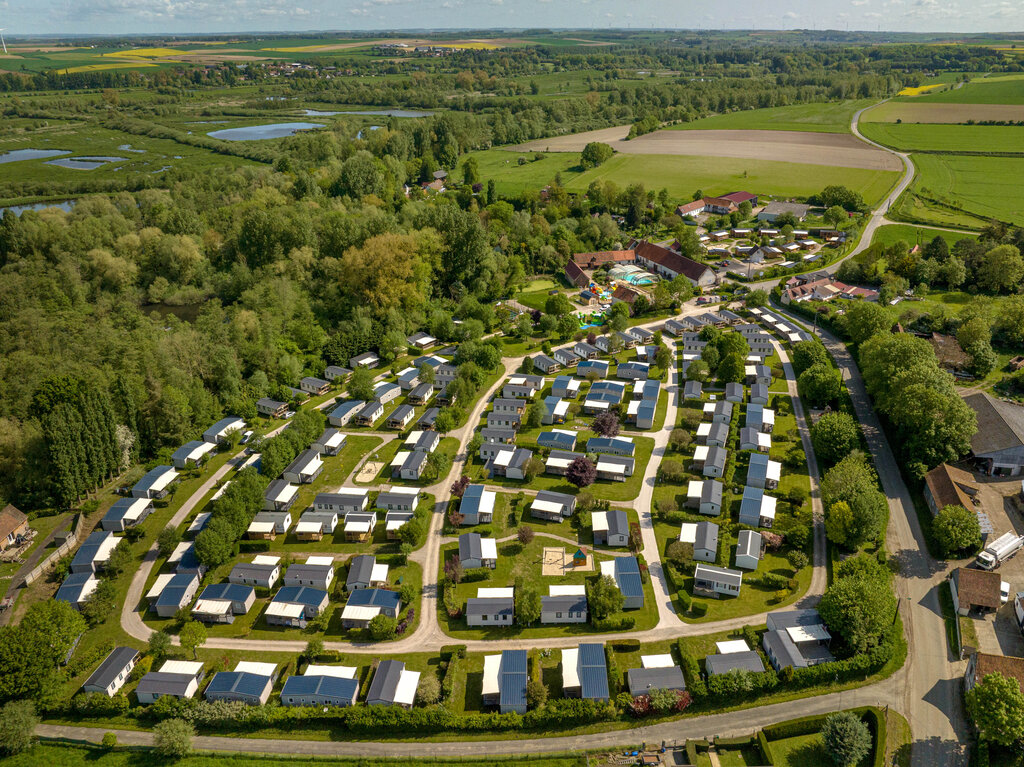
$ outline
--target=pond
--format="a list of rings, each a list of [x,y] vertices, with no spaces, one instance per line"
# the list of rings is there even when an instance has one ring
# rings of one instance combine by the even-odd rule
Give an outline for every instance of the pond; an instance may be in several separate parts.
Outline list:
[[[229,141],[262,140],[282,138],[292,136],[301,131],[310,130],[323,127],[322,124],[302,122],[290,122],[288,123],[279,123],[223,129],[210,132],[207,135],[213,138]]]
[[[127,158],[108,156],[81,156],[83,157],[65,158],[47,161],[45,164],[76,170],[93,170],[109,163],[123,162]]]
[[[64,155],[72,153],[68,150],[52,150],[30,149],[19,149],[0,155],[0,164],[27,160],[42,159]]]
[[[38,211],[50,208],[58,208],[69,213],[76,203],[76,200],[66,200],[64,201],[57,201],[20,205],[9,206],[0,208],[0,218],[8,212],[13,214],[19,216],[26,211]]]
[[[418,118],[431,116],[434,113],[423,111],[398,109],[366,110],[326,111],[320,111],[308,109],[302,111],[305,116],[312,116],[317,117],[324,116],[347,115],[382,116],[401,118]]]

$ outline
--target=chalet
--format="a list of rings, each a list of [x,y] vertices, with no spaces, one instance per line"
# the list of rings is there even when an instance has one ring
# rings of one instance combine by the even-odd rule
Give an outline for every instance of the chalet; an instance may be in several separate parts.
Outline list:
[[[577,364],[581,358],[568,348],[563,348],[554,351],[552,356],[556,363],[564,367],[571,367]]]
[[[143,522],[154,510],[153,501],[147,498],[120,498],[107,511],[100,524],[103,531],[122,532]],[[28,529],[27,518],[12,506],[7,506],[0,514],[0,543],[5,548],[14,544],[19,535],[24,535]],[[20,515],[20,519],[12,514],[8,509]]]
[[[499,655],[486,655],[482,683],[482,698],[484,705],[497,706],[500,712],[525,714],[527,710],[527,650],[505,650]]]
[[[576,452],[571,452],[559,450],[552,450],[545,462],[545,472],[551,474],[564,476],[570,464],[578,458],[585,458],[584,454]]]
[[[553,491],[541,490],[536,495],[530,506],[531,517],[559,523],[564,519],[572,516],[576,508],[576,497],[572,495]]]
[[[697,509],[702,514],[710,516],[718,516],[721,512],[724,487],[722,483],[716,480],[690,480],[688,484],[686,507]]]
[[[424,350],[433,346],[437,343],[437,339],[424,332],[420,331],[413,334],[406,338],[408,345],[420,350]]]
[[[492,405],[492,409],[494,413],[515,413],[521,415],[525,413],[526,408],[526,404],[524,400],[515,398],[494,398]]]
[[[616,377],[625,380],[643,380],[648,378],[649,374],[650,364],[641,362],[631,361],[619,364],[616,369]]]
[[[743,385],[735,382],[728,382],[725,387],[725,399],[730,402],[736,403],[740,403],[743,401],[744,393],[744,389]]]
[[[202,437],[203,441],[213,444],[227,444],[231,433],[242,430],[247,426],[243,419],[236,417],[228,417],[218,421],[204,431]]]
[[[331,385],[330,381],[324,379],[313,377],[305,377],[300,380],[300,390],[312,396],[319,396],[326,395],[330,390]]]
[[[923,494],[930,510],[934,516],[945,506],[955,505],[970,509],[977,503],[977,495],[979,488],[971,474],[948,464],[944,463],[927,473],[925,480],[925,486]]]
[[[503,446],[488,463],[485,467],[491,477],[502,476],[510,479],[525,480],[527,471],[527,466],[533,457],[533,451],[525,448],[515,448]]]
[[[657,401],[652,399],[637,400],[635,399],[629,402],[627,408],[627,416],[626,420],[631,423],[638,429],[652,429],[657,412]]]
[[[595,339],[595,346],[606,354],[614,354],[621,350],[623,346],[621,339],[616,335],[602,335]]]
[[[428,452],[419,450],[413,450],[404,455],[400,463],[392,473],[401,479],[409,481],[418,481],[422,476],[423,472],[427,465]],[[402,452],[397,455],[401,456]]]
[[[383,563],[377,563],[374,555],[363,554],[353,557],[350,562],[345,587],[346,591],[351,591],[387,586],[389,566]]]
[[[771,433],[774,427],[775,419],[775,415],[774,411],[762,405],[751,404],[747,407],[746,414],[746,426],[755,429],[760,432],[767,433]]]
[[[331,382],[344,383],[352,371],[348,368],[342,366],[330,365],[325,368],[324,377]]]
[[[577,437],[577,432],[568,430],[556,429],[540,433],[538,436],[537,441],[538,446],[548,448],[564,451],[571,451],[575,450]]]
[[[794,669],[803,668],[834,660],[829,648],[831,636],[817,610],[812,608],[769,613],[766,618],[766,631],[762,636],[762,646],[773,667],[778,671],[789,666]]]
[[[176,573],[159,575],[154,585],[146,595],[149,603],[149,608],[155,611],[160,618],[173,618],[178,611],[189,605],[195,596],[199,586],[200,580],[199,576],[193,573]]]
[[[670,662],[666,665],[658,665],[629,669],[627,673],[627,678],[630,695],[635,697],[649,694],[654,690],[675,690],[682,691],[686,688],[684,676],[680,667]]]
[[[225,583],[219,583],[210,585],[203,589],[192,608],[191,613],[194,619],[208,623],[233,624],[236,615],[245,615],[253,606],[255,599],[255,592],[253,587],[239,584]]]
[[[681,321],[674,319],[669,319],[664,324],[663,328],[664,332],[675,337],[681,337],[685,333],[689,331],[689,326]]]
[[[159,499],[164,497],[168,494],[170,485],[176,481],[178,474],[171,466],[162,465],[154,468],[147,472],[131,489],[131,497],[138,498]]]
[[[600,565],[602,576],[612,577],[624,598],[623,609],[638,609],[644,606],[644,596],[642,580],[637,559],[633,556],[623,556],[601,562]]]
[[[608,361],[602,360],[582,360],[578,363],[576,371],[577,375],[586,378],[595,377],[600,379],[607,377],[609,370],[609,365]]]
[[[288,403],[279,401],[264,397],[257,400],[256,405],[257,412],[264,417],[283,419],[288,411]]]
[[[325,535],[332,535],[338,523],[338,513],[333,511],[320,511],[310,510],[302,514],[294,530],[296,539],[302,541],[321,541]]]
[[[285,480],[298,484],[310,484],[323,472],[324,464],[317,449],[311,449],[301,453],[284,470],[282,475]]]
[[[290,529],[293,520],[289,511],[260,511],[255,515],[246,532],[246,537],[252,540],[274,540],[278,534],[283,535]]]
[[[768,434],[748,426],[740,429],[740,450],[745,450],[758,451],[766,453],[770,451],[772,443],[771,436]]]
[[[437,447],[441,438],[437,432],[429,431],[414,431],[410,432],[403,447],[415,452],[432,453]]]
[[[204,697],[209,701],[243,702],[249,705],[265,705],[268,701],[277,677],[276,664],[240,661],[236,666],[234,671],[222,671],[214,674],[204,693]]]
[[[761,534],[755,531],[745,529],[738,532],[735,556],[735,567],[748,570],[757,570],[763,552],[763,540]]]
[[[741,588],[743,572],[736,570],[701,563],[696,565],[694,573],[693,592],[695,596],[704,596],[716,598],[723,596],[738,596]]]
[[[431,407],[424,411],[415,424],[416,428],[424,430],[433,429],[436,419],[440,412],[439,407]]]
[[[494,509],[497,495],[494,491],[487,490],[484,485],[476,484],[467,486],[459,505],[459,512],[462,516],[462,525],[490,524],[493,520]]]
[[[132,670],[141,657],[139,651],[133,648],[123,646],[114,648],[93,672],[81,687],[84,693],[100,693],[112,698],[119,691],[128,680]]]
[[[594,545],[603,545],[613,547],[627,546],[629,541],[629,527],[627,515],[624,511],[616,509],[605,511],[595,511],[591,513]]]
[[[601,350],[596,346],[584,341],[580,341],[575,344],[573,351],[577,356],[584,360],[589,360],[597,358],[601,354]]]
[[[267,625],[278,625],[295,628],[306,628],[307,622],[319,616],[328,605],[328,593],[324,590],[299,586],[284,586],[275,595],[267,606],[264,615]]]
[[[406,669],[403,661],[385,660],[378,665],[366,696],[366,705],[397,705],[407,708],[411,708],[415,700],[415,696],[419,681],[420,673]]]
[[[480,588],[477,592],[477,597],[467,599],[465,613],[467,625],[490,627],[512,626],[514,616],[514,590],[511,586],[506,588]]]
[[[533,359],[533,367],[541,372],[545,374],[549,374],[558,370],[561,366],[559,362],[546,354],[538,354]]]
[[[541,597],[541,624],[586,623],[588,616],[588,605],[584,585],[549,585],[549,595]]]
[[[383,415],[384,409],[383,403],[378,400],[374,400],[362,406],[355,417],[355,422],[359,425],[372,426]]]
[[[574,399],[578,396],[583,382],[578,379],[567,376],[559,376],[554,379],[552,387],[552,395],[559,398],[565,398]]]
[[[727,458],[727,451],[723,448],[717,447],[699,446],[695,449],[693,465],[695,469],[700,471],[703,476],[707,477],[720,478],[724,475]]]
[[[386,427],[399,430],[404,428],[413,418],[415,414],[415,409],[410,405],[399,405],[388,417],[385,423]]]
[[[713,522],[703,521],[701,522],[684,522],[681,526],[679,538],[680,542],[692,544],[693,549],[693,559],[698,561],[714,563],[718,556],[719,526]]]
[[[747,486],[769,490],[774,489],[778,486],[781,476],[781,463],[771,460],[764,453],[751,453],[746,480]]]
[[[399,539],[399,530],[407,523],[413,519],[414,515],[412,512],[392,511],[386,512],[384,521],[386,536],[387,540],[395,540]]]
[[[351,542],[366,542],[370,540],[377,522],[377,517],[376,512],[369,511],[365,512],[350,512],[345,515],[344,522],[344,536],[346,541]]]
[[[367,352],[350,358],[349,365],[353,370],[362,367],[373,369],[378,366],[380,361],[379,357],[371,352]]]
[[[772,379],[771,369],[767,366],[762,364],[756,365],[745,365],[745,375],[747,383],[752,386],[759,385],[770,386]]]
[[[103,569],[108,561],[111,554],[123,538],[115,536],[111,531],[94,530],[83,542],[72,559],[70,566],[70,572],[74,573],[83,572],[94,573]]]
[[[394,487],[388,491],[381,491],[378,495],[374,504],[375,508],[388,511],[392,510],[413,512],[419,499],[419,490],[416,488],[400,487]]]
[[[401,606],[399,592],[378,588],[367,588],[352,591],[349,596],[341,615],[342,627],[348,629],[358,629],[367,628],[371,620],[379,615],[383,615],[393,618],[398,618]]]
[[[750,403],[755,404],[767,405],[769,396],[768,384],[762,384],[753,384],[750,388]]]
[[[240,562],[234,565],[228,576],[229,583],[247,585],[267,589],[273,588],[280,576],[280,557],[269,555],[257,555],[250,563]]]
[[[358,415],[367,403],[361,400],[350,400],[339,403],[329,414],[328,421],[331,426],[338,428],[342,428],[348,425],[350,421]]]
[[[411,391],[421,383],[420,372],[416,367],[407,367],[397,374],[396,379],[400,389],[404,391]]]
[[[610,698],[608,679],[608,672],[604,646],[599,643],[581,643],[577,648],[563,649],[561,662],[563,683],[563,695],[568,698],[579,698],[604,702],[608,702]]]
[[[553,395],[544,398],[543,403],[543,408],[542,423],[548,425],[565,422],[569,409],[569,402]]]
[[[143,705],[150,705],[162,697],[173,697],[179,699],[190,699],[195,695],[204,676],[204,664],[198,661],[166,660],[157,671],[149,671],[142,677],[134,691],[139,703]]]
[[[434,396],[434,390],[432,384],[426,383],[421,383],[412,389],[407,396],[407,402],[413,406],[422,405],[429,401]]]
[[[336,456],[344,448],[346,441],[346,436],[335,428],[328,427],[322,433],[312,444],[312,449],[323,455]]]
[[[313,508],[316,512],[332,512],[342,517],[350,511],[364,511],[368,504],[368,490],[340,488],[337,492],[317,494],[314,499]]]
[[[321,666],[309,664],[302,675],[292,675],[286,678],[280,694],[281,704],[285,706],[350,706],[355,705],[360,684],[356,678],[357,667]]]
[[[79,611],[99,585],[99,581],[93,572],[89,571],[71,572],[64,580],[53,597],[56,601],[66,602]]]
[[[458,548],[460,562],[464,570],[483,568],[495,569],[497,562],[496,540],[492,538],[484,538],[476,533],[464,533],[458,537]]]
[[[532,400],[540,389],[544,387],[544,379],[540,376],[518,374],[510,377],[503,386],[502,393],[502,397],[507,398],[520,398]]]
[[[734,409],[733,403],[725,400],[719,400],[714,402],[706,402],[703,406],[703,412],[704,418],[709,419],[714,423],[720,423],[728,425],[731,422]]]

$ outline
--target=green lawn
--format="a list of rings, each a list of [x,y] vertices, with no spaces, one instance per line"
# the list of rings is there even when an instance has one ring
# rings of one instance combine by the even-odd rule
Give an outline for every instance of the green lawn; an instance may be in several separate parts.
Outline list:
[[[833,767],[834,763],[825,748],[820,733],[798,736],[769,742],[770,747],[775,767]],[[861,765],[871,763],[862,761]]]
[[[856,111],[870,105],[873,99],[802,104],[770,108],[737,111],[713,116],[670,127],[676,130],[717,129],[774,130],[847,133],[853,116]]]
[[[894,123],[873,122],[860,126],[861,131],[866,137],[890,147],[907,150],[950,152],[960,151],[985,152],[1024,152],[1024,126],[1000,126]]]

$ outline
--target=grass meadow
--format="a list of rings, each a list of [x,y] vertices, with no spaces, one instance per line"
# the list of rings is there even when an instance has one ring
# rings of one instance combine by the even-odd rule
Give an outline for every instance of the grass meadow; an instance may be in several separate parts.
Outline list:
[[[861,126],[861,131],[867,138],[896,149],[938,152],[972,151],[1024,153],[1024,126],[1001,126],[889,123],[867,123]]]
[[[973,216],[983,219],[993,218],[1017,224],[1024,223],[1024,209],[1020,206],[1019,180],[1024,172],[1024,158],[953,155],[917,154],[912,156],[918,172],[909,191],[926,197],[940,200]],[[965,224],[955,211],[938,211],[924,217],[930,222],[942,225],[961,226]],[[970,227],[978,225],[969,221],[966,226]]]
[[[874,100],[848,100],[836,102],[825,102],[731,112],[700,119],[670,127],[677,130],[712,129],[753,129],[842,133],[848,133],[852,117],[856,111],[870,105]]]

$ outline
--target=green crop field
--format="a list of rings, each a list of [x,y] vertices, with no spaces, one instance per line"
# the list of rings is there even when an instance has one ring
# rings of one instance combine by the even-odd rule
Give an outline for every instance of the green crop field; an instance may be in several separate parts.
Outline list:
[[[1017,224],[1024,223],[1024,210],[1020,203],[1019,183],[1024,171],[1024,158],[915,154],[912,158],[918,170],[909,192],[939,200],[980,218],[995,218]],[[936,223],[948,223],[937,219]]]
[[[1024,104],[1024,79],[1002,79],[994,81],[988,81],[980,79],[971,82],[958,89],[945,90],[912,98],[917,102],[970,104]]]
[[[873,100],[850,100],[837,102],[816,103],[770,108],[740,111],[717,115],[673,126],[676,130],[715,129],[757,129],[841,133],[848,133],[852,118],[856,111],[870,105]]]
[[[859,127],[862,133],[868,138],[893,148],[907,150],[938,151],[1011,152],[1024,153],[1024,126],[996,126],[925,124],[867,123]]]
[[[880,244],[886,246],[902,241],[911,245],[927,243],[936,236],[941,236],[951,247],[958,239],[978,239],[976,234],[966,232],[958,233],[908,225],[898,224],[896,225],[886,225],[876,229],[871,241],[871,245]]]

